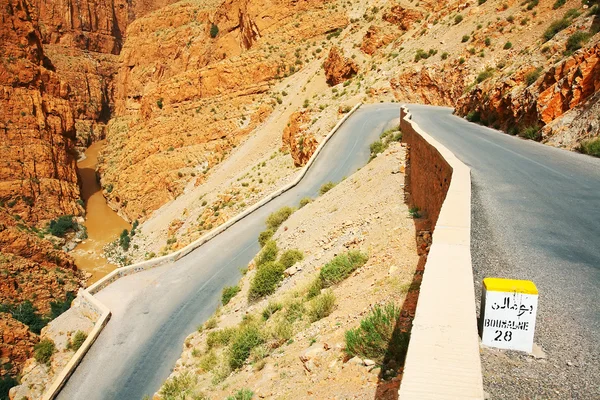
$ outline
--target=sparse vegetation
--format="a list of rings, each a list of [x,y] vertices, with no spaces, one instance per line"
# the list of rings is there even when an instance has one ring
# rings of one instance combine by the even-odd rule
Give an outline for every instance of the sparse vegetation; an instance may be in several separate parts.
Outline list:
[[[213,23],[211,26],[210,31],[210,35],[212,39],[216,38],[219,32],[219,29],[217,25]]]
[[[336,184],[330,181],[322,185],[319,191],[320,195],[323,195],[332,189]]]
[[[283,269],[287,269],[289,268],[298,262],[304,259],[304,256],[302,252],[296,249],[291,249],[284,252],[283,253],[280,258],[279,263],[285,268]]]
[[[127,229],[124,229],[121,234],[119,238],[119,245],[124,251],[128,251],[128,250],[130,246],[130,240],[129,233]]]
[[[241,290],[239,286],[235,285],[236,286],[229,286],[224,288],[222,292],[222,303],[225,307],[230,301]]]
[[[566,43],[566,50],[564,54],[569,55],[583,47],[587,41],[593,36],[588,32],[581,31],[577,31],[571,35],[568,39]]]
[[[335,307],[335,303],[336,299],[334,293],[330,289],[325,292],[317,296],[311,301],[309,310],[308,314],[311,322],[314,322],[326,317],[332,313]]]
[[[76,352],[81,346],[84,343],[87,338],[87,334],[82,331],[78,330],[74,334],[69,341],[67,345],[67,348]]]
[[[396,329],[396,323],[402,311],[391,302],[384,306],[375,305],[368,315],[361,322],[359,327],[349,330],[345,333],[346,351],[350,356],[358,356],[364,358],[368,358],[380,363],[383,361],[387,353],[395,354],[396,358],[401,357],[405,354],[408,344],[409,334],[401,332]]]
[[[409,213],[411,217],[417,219],[421,217],[421,215],[419,207],[412,207],[409,209]]]
[[[542,69],[543,68],[539,67],[534,70],[531,71],[526,74],[525,75],[525,81],[527,85],[528,86],[529,86],[536,82],[540,75],[541,75]]]
[[[258,267],[268,262],[272,262],[276,260],[278,252],[278,248],[276,242],[273,240],[268,240],[263,247],[263,248],[255,260],[256,266]]]
[[[39,334],[41,330],[50,320],[37,312],[37,308],[28,300],[27,300],[17,305],[11,304],[0,304],[0,312],[10,313],[13,318],[28,326],[33,333]]]
[[[320,276],[322,283],[322,287],[326,288],[342,281],[352,274],[355,270],[364,265],[368,261],[368,256],[358,251],[351,251],[339,255],[323,266],[320,272]]]
[[[370,144],[370,150],[371,154],[369,160],[370,161],[377,157],[378,154],[384,152],[389,146],[391,142],[397,141],[401,141],[402,137],[402,133],[396,128],[392,128],[383,132],[380,136],[380,139]]]
[[[520,136],[527,139],[538,141],[541,139],[541,134],[540,129],[537,125],[533,125],[525,128],[519,132],[519,136]]]
[[[274,234],[275,233],[272,229],[268,229],[264,231],[263,231],[259,234],[258,241],[261,247],[264,247],[267,242],[268,241],[269,241]]]
[[[269,261],[257,267],[257,271],[251,283],[248,297],[250,301],[253,301],[271,294],[275,292],[278,284],[285,278],[283,273],[285,269],[281,264],[273,261]]]
[[[467,41],[471,38],[470,37],[469,35],[463,35],[461,41],[462,43],[469,42]]]
[[[299,207],[302,208],[312,202],[312,199],[308,197],[305,197],[300,200]]]
[[[455,16],[454,20],[455,24],[459,24],[463,20],[463,16],[460,14],[459,14]]]
[[[35,344],[34,349],[34,357],[36,361],[42,364],[49,364],[52,356],[56,351],[55,343],[51,340],[46,338]]]
[[[556,0],[552,7],[553,9],[557,9],[563,6],[566,2],[566,0]]]
[[[193,390],[197,382],[197,377],[193,374],[186,373],[174,377],[166,381],[159,393],[164,400],[176,400],[197,398]]]
[[[485,70],[478,74],[478,75],[476,79],[476,83],[478,84],[488,79],[493,76],[494,70],[493,68],[489,67],[488,66]]]
[[[249,358],[251,350],[264,342],[264,339],[258,327],[254,323],[250,323],[240,328],[231,345],[229,356],[229,365],[232,370],[236,370],[243,366],[245,362]]]
[[[226,400],[251,400],[255,393],[248,389],[244,388],[239,390],[232,396],[228,396]]]
[[[510,42],[506,42],[503,47],[504,50],[507,50],[512,48],[512,43]]]
[[[270,214],[266,221],[267,228],[276,231],[280,226],[284,222],[289,218],[294,211],[291,207],[286,206],[271,214]]]
[[[582,153],[597,157],[600,157],[600,137],[596,137],[597,138],[582,141],[579,149]]]
[[[73,215],[65,215],[60,217],[56,220],[51,220],[49,226],[49,231],[53,236],[60,237],[64,237],[67,231],[71,231],[75,229],[77,225],[73,220]]]

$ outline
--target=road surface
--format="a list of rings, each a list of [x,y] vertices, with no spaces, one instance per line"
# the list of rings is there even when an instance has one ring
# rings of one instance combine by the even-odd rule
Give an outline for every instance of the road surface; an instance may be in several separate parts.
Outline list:
[[[548,360],[537,361],[514,355],[504,365],[501,357],[483,357],[485,389],[495,398],[556,398],[583,399],[600,398],[600,229],[600,159],[555,148],[512,136],[468,122],[453,115],[450,108],[410,105],[409,109],[419,126],[453,152],[457,157],[472,169],[472,252],[476,292],[479,301],[482,279],[491,276],[532,280],[537,286],[540,294],[535,340],[547,354]],[[505,372],[493,370],[507,368]]]
[[[257,239],[259,232],[265,229],[264,221],[270,213],[285,205],[296,206],[304,196],[316,197],[322,184],[329,181],[337,182],[350,175],[367,162],[370,154],[369,146],[392,121],[399,118],[399,106],[394,104],[364,106],[354,113],[332,138],[300,184],[255,212],[179,261],[120,279],[95,296],[112,310],[112,318],[59,395],[58,399],[71,400],[135,400],[154,393],[167,378],[180,355],[185,337],[210,317],[219,304],[223,287],[236,284],[241,276],[239,269],[246,266],[259,250]]]

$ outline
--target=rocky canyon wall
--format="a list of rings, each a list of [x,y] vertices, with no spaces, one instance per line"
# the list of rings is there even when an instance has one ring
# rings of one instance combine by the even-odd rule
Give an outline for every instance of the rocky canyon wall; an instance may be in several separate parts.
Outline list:
[[[100,168],[104,193],[113,208],[129,219],[142,219],[164,204],[180,195],[188,183],[201,183],[209,169],[221,162],[233,148],[239,144],[269,116],[276,103],[268,91],[279,79],[294,73],[306,63],[305,59],[294,55],[296,49],[306,41],[345,26],[349,21],[343,12],[324,6],[325,1],[313,0],[296,1],[274,0],[263,2],[248,0],[227,0],[211,6],[192,2],[176,3],[137,20],[130,25],[121,56],[121,64],[115,84],[116,100],[116,118],[111,121],[107,135],[107,145],[101,155]]]

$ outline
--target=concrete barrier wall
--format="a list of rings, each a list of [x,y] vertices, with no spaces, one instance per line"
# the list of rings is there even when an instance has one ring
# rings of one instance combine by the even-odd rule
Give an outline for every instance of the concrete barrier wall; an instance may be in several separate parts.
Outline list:
[[[86,311],[98,316],[94,326],[83,343],[60,373],[56,377],[49,388],[42,397],[42,400],[54,400],[62,388],[93,344],[110,318],[111,314],[110,310],[96,299],[84,289],[80,289],[77,299],[73,302]]]
[[[422,130],[413,122],[407,110],[403,108],[401,112],[401,127],[404,140],[410,145],[409,155],[410,167],[407,173],[409,196],[409,204],[417,206],[423,210],[426,223],[431,225],[433,232],[432,244],[426,262],[399,395],[401,400],[448,399],[483,399],[483,387],[476,319],[475,299],[470,248],[471,220],[471,190],[470,169],[458,159],[447,149]]]
[[[304,177],[326,144],[342,125],[363,103],[359,102],[337,123],[319,145],[307,163],[300,172],[294,181],[270,194],[254,205],[243,212],[233,217],[229,220],[182,249],[167,255],[117,269],[84,290],[80,290],[78,297],[83,306],[95,310],[100,316],[94,327],[81,347],[75,354],[64,369],[59,374],[47,392],[43,395],[43,400],[51,400],[55,398],[98,336],[110,318],[110,310],[93,297],[93,295],[120,278],[175,261],[187,255],[197,248],[256,210],[297,185]]]

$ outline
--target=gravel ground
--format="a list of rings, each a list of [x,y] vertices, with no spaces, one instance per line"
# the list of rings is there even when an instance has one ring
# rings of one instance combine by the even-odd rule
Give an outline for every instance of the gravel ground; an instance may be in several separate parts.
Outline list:
[[[558,291],[540,291],[540,301],[544,297],[543,306],[538,309],[535,343],[544,350],[536,357],[521,352],[501,350],[482,346],[481,356],[485,391],[491,399],[600,399],[599,338],[598,331],[593,329],[594,321],[578,321],[578,313],[571,314],[563,312],[565,308],[573,307],[581,311],[582,305],[573,304],[571,298],[565,298],[564,281],[556,278],[561,267],[560,262],[548,261],[547,280],[560,287]],[[474,179],[473,190],[473,205],[472,250],[476,295],[476,299],[480,298],[483,278],[490,276],[506,277],[527,275],[529,265],[522,260],[518,253],[503,251],[498,244],[504,240],[499,237],[503,229],[491,229],[497,222],[492,215],[487,215],[485,204],[487,200]],[[589,312],[598,314],[598,307],[592,303]],[[572,276],[571,280],[577,281],[586,278]],[[538,286],[549,286],[543,281],[537,281]]]

